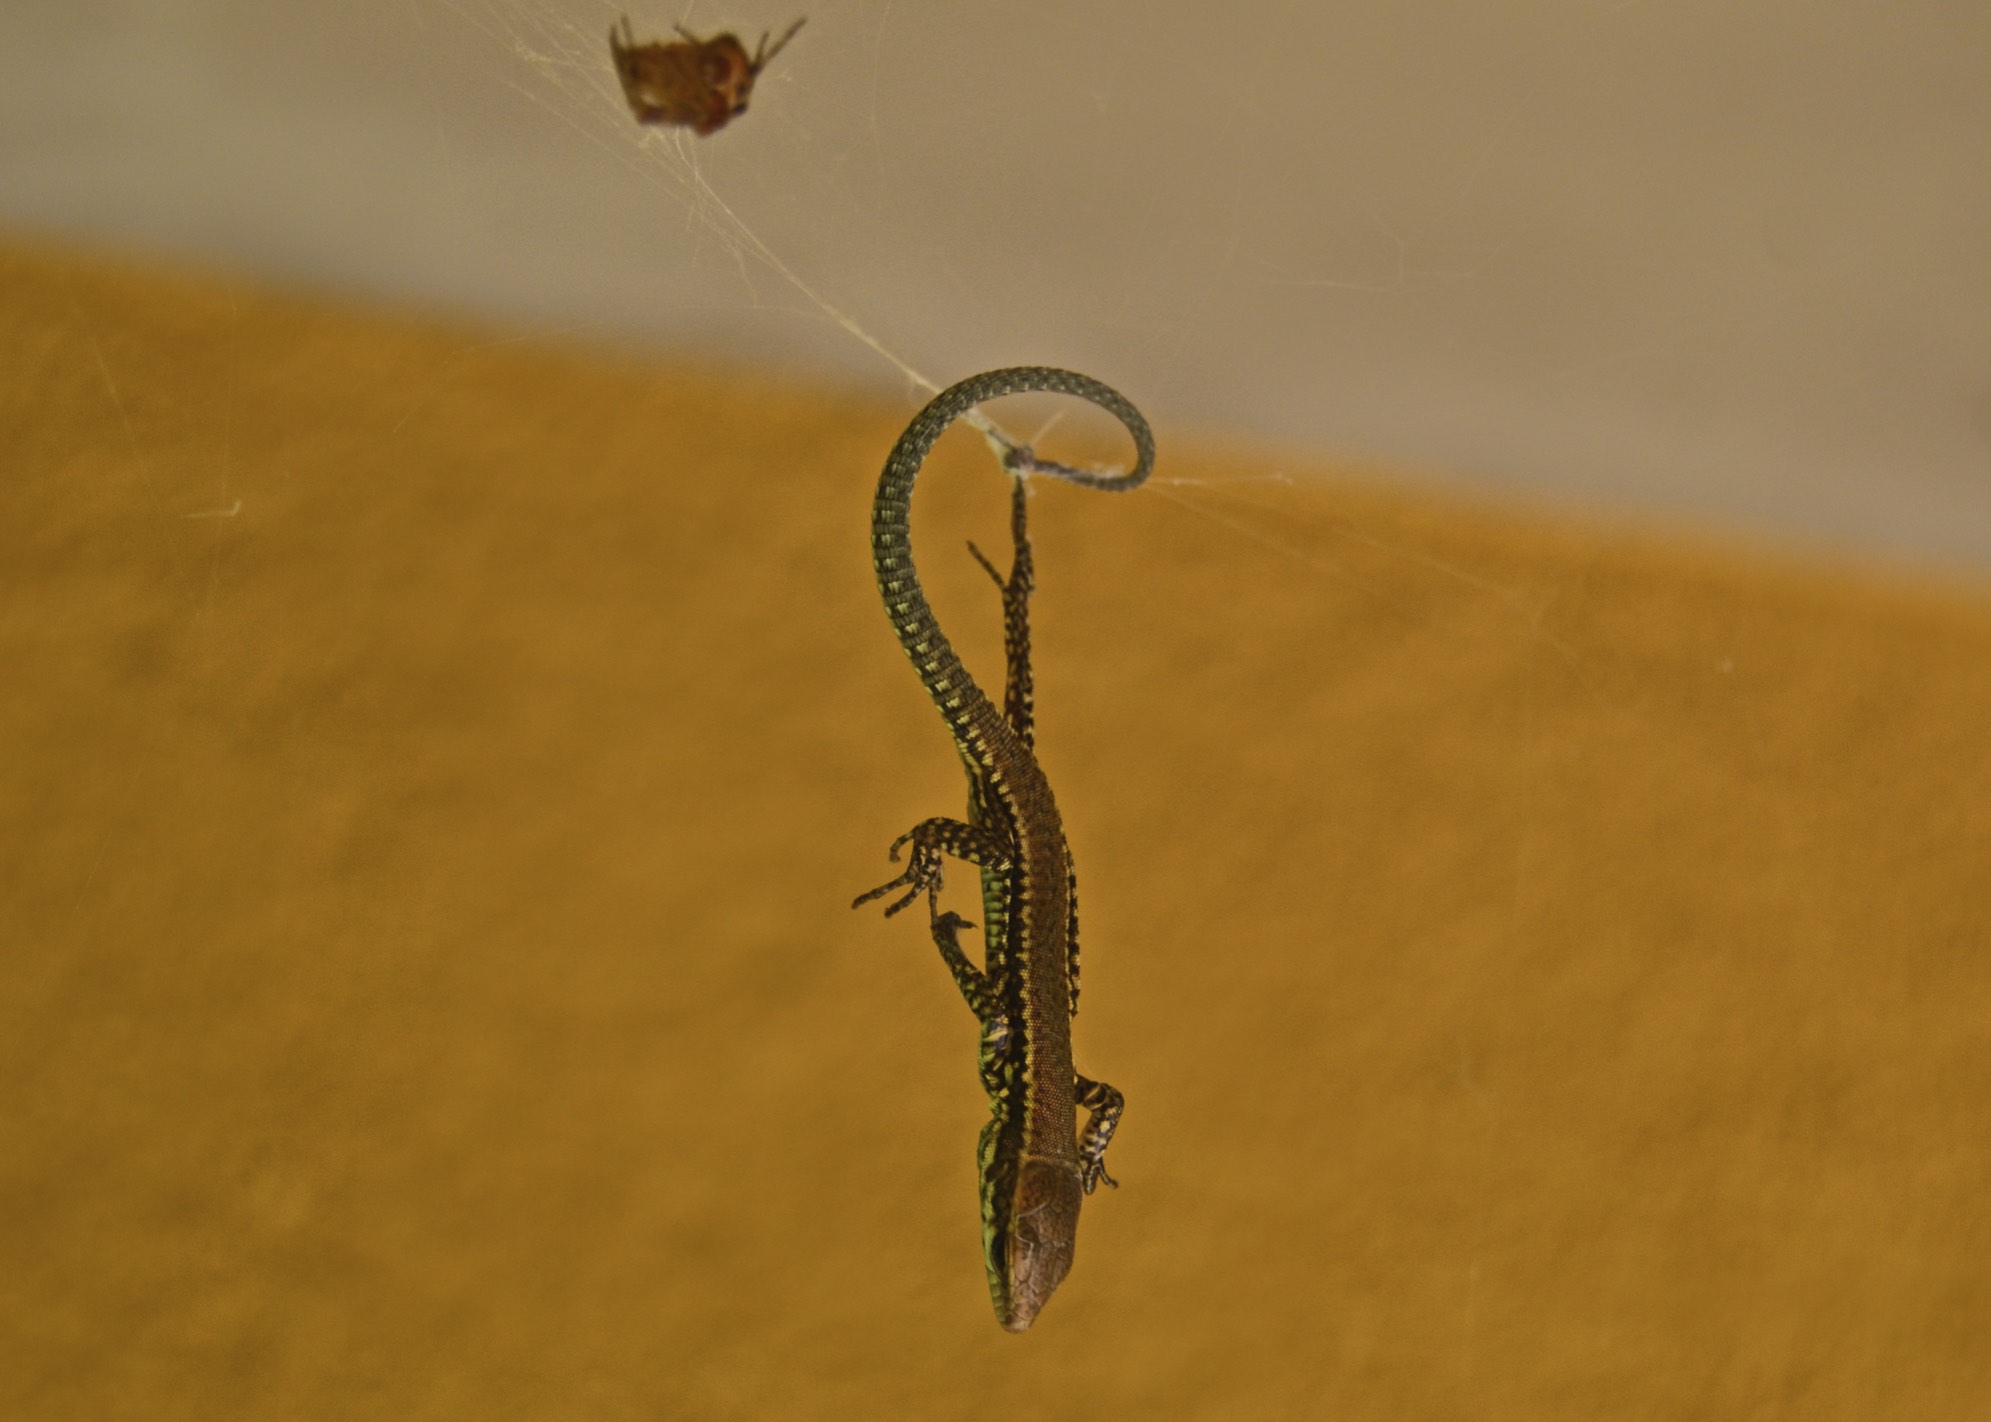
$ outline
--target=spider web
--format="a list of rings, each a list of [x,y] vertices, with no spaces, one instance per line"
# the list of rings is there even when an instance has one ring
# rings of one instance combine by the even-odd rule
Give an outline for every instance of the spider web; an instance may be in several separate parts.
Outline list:
[[[808,25],[760,79],[751,111],[712,139],[634,129],[607,61],[605,36],[621,0],[418,0],[483,36],[485,59],[563,141],[629,180],[623,196],[602,198],[590,248],[624,269],[597,282],[594,324],[754,363],[874,381],[890,372],[916,392],[998,364],[1050,362],[1101,373],[1162,419],[1354,453],[1501,494],[1523,489],[1616,510],[1736,522],[1820,543],[1986,555],[1966,529],[1991,525],[1970,468],[1982,458],[1982,397],[1956,387],[1982,302],[1932,303],[1908,270],[1873,260],[1872,203],[1826,181],[1782,191],[1767,181],[1817,157],[1821,93],[1803,80],[1840,62],[1832,34],[1773,20],[1723,36],[1733,55],[1777,53],[1778,81],[1711,62],[1694,16],[1613,5],[1498,14],[1443,8],[1446,23],[1357,13],[1297,31],[1284,8],[1250,3],[1207,27],[1131,29],[1123,8],[1086,5],[1028,17],[1001,7],[697,3],[633,13],[638,38],[733,30],[749,43],[807,13]],[[1916,165],[1860,160],[1875,201],[1934,224],[1953,201],[1962,153],[1923,152]],[[1760,150],[1711,137],[1711,127],[1754,113],[1768,123]],[[1931,261],[1955,254],[1962,227],[1931,228]],[[1861,334],[1869,305],[1895,312],[1880,340]],[[1913,471],[1918,497],[1906,500],[1878,468]],[[1871,55],[1875,81],[1914,56]],[[1516,55],[1527,55],[1537,88],[1515,82]],[[1408,77],[1399,91],[1378,84],[1376,67]]]
[[[823,213],[844,234],[852,226],[846,162],[825,157],[819,136],[786,112],[764,116],[757,111],[750,122],[769,131],[781,156],[769,169],[708,162],[708,145],[684,128],[640,128],[630,120],[618,83],[603,62],[600,39],[564,10],[503,0],[473,6],[444,1],[504,46],[532,77],[510,77],[515,89],[617,162],[684,216],[682,238],[695,262],[716,248],[733,266],[743,310],[786,317],[784,336],[793,342],[798,324],[805,344],[813,333],[807,327],[828,325],[850,349],[867,352],[875,367],[895,371],[909,390],[925,395],[938,394],[941,384],[848,312],[815,275],[805,273],[806,254],[791,261],[784,250],[789,244],[763,240],[759,215],[750,221],[720,190],[742,186],[749,209]],[[962,416],[1000,452],[1021,443],[978,408]],[[891,223],[878,222],[869,245],[881,253],[892,250]],[[763,93],[786,76],[772,64],[756,90]],[[699,33],[696,12],[679,22],[688,33]],[[654,36],[639,33],[637,42],[678,37],[662,29]],[[820,241],[797,244],[797,251],[820,254]],[[878,118],[871,114],[870,139],[878,143]],[[821,182],[822,174],[836,174],[834,186]],[[764,360],[772,353],[756,348],[752,354]],[[700,38],[721,32],[708,24]]]
[[[1022,66],[975,54],[992,34],[982,23],[943,21],[884,5],[813,7],[798,38],[759,76],[750,110],[712,138],[634,124],[609,61],[606,34],[621,8],[602,4],[439,0],[503,56],[503,80],[562,138],[623,186],[607,240],[628,253],[628,270],[670,274],[646,285],[648,319],[602,315],[592,324],[647,338],[668,335],[760,367],[829,368],[875,382],[882,375],[922,399],[961,374],[1001,364],[1056,363],[1102,374],[1164,417],[1174,408],[1198,409],[1196,373],[1209,317],[1240,282],[1287,300],[1290,293],[1388,306],[1408,292],[1429,293],[1473,280],[1492,248],[1458,248],[1402,235],[1377,201],[1358,197],[1348,204],[1329,244],[1331,266],[1308,265],[1251,235],[1264,229],[1243,135],[1264,114],[1239,110],[1202,136],[1180,135],[1188,153],[1216,156],[1236,175],[1201,221],[1163,223],[1149,187],[1158,153],[1151,137],[1132,134],[1127,112],[1147,117],[1154,85],[1167,78],[1130,73],[1112,60],[1074,67],[1066,44],[1095,43],[1094,57],[1111,54],[1110,35],[1061,36],[1050,71],[1013,78]],[[1286,498],[1294,473],[1181,479],[1167,472],[1167,455],[1150,488],[1183,508],[1302,568],[1386,598],[1393,581],[1434,577],[1512,607],[1516,626],[1529,640],[1540,634],[1544,600],[1346,516],[1322,525]],[[926,150],[921,111],[940,104],[984,111],[994,125],[1055,95],[1082,142],[1096,147],[1113,177],[1101,189],[1045,191],[1027,150],[991,149],[969,162]],[[730,29],[751,49],[763,32],[779,33],[796,17],[766,6],[634,18],[637,40],[672,39],[671,24],[703,37]],[[997,446],[1017,442],[982,411],[967,416]],[[1138,249],[1115,251],[1094,233],[1142,234]],[[1186,289],[1166,276],[1186,268],[1201,275]],[[1046,68],[1046,51],[1028,48],[1017,57]],[[1174,52],[1186,63],[1196,51],[1187,38]]]

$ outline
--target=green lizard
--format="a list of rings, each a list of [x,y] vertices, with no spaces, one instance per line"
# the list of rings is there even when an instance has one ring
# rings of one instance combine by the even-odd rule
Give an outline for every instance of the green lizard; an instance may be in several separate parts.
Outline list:
[[[1072,1266],[1080,1203],[1106,1176],[1103,1158],[1124,1105],[1120,1092],[1074,1071],[1070,1027],[1078,1002],[1079,969],[1075,877],[1057,806],[1034,750],[1028,611],[1034,576],[1026,525],[1024,476],[1037,471],[1102,490],[1130,490],[1148,477],[1155,453],[1147,422],[1123,396],[1089,377],[1048,367],[1020,367],[977,375],[942,392],[909,424],[885,463],[873,505],[872,544],[878,585],[897,636],[955,740],[969,779],[968,818],[924,820],[891,845],[892,860],[910,843],[906,872],[855,900],[854,907],[902,889],[887,917],[927,894],[932,936],[967,1003],[981,1023],[980,1070],[993,1112],[979,1139],[980,1182],[985,1255],[994,1309],[1006,1330],[1026,1330]],[[965,669],[937,623],[916,576],[908,534],[910,501],[918,471],[941,432],[983,400],[1031,390],[1077,395],[1115,415],[1133,436],[1139,458],[1130,473],[1105,476],[1038,459],[1032,451],[992,435],[1012,476],[1013,567],[1006,581],[977,549],[970,549],[1003,590],[1007,671],[1004,708],[999,712]],[[958,943],[958,930],[973,924],[938,907],[945,854],[978,866],[982,877],[985,966],[976,969]],[[1075,1131],[1075,1109],[1090,1113],[1083,1131]]]

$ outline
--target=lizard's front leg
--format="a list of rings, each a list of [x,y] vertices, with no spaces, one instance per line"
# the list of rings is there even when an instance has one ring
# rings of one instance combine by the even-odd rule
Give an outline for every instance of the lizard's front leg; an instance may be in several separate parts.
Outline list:
[[[856,898],[854,908],[903,886],[908,892],[886,909],[887,917],[907,906],[924,888],[929,895],[932,937],[951,975],[977,1020],[987,1027],[995,1016],[997,986],[991,974],[975,967],[958,941],[958,930],[976,926],[953,911],[940,912],[936,900],[942,885],[942,855],[947,853],[998,872],[1008,867],[1010,856],[1005,842],[987,827],[939,818],[923,822],[891,845],[892,859],[909,840],[914,847],[907,871],[890,882]]]
[[[996,987],[990,975],[975,967],[958,942],[958,929],[976,926],[950,910],[933,917],[931,924],[932,936],[962,996],[979,1022],[988,1025],[995,1011]]]
[[[978,1070],[985,1089],[993,1099],[1002,1090],[1004,1065],[1010,1053],[1011,1034],[1008,1018],[1000,1012],[1000,988],[994,968],[986,973],[975,968],[958,942],[958,929],[973,925],[950,910],[935,917],[931,925],[933,937],[960,991],[983,1028],[978,1049]]]
[[[1075,1102],[1090,1113],[1087,1122],[1079,1135],[1078,1145],[1082,1186],[1088,1195],[1102,1182],[1117,1189],[1117,1183],[1105,1172],[1104,1156],[1124,1108],[1124,1097],[1115,1087],[1075,1074]]]

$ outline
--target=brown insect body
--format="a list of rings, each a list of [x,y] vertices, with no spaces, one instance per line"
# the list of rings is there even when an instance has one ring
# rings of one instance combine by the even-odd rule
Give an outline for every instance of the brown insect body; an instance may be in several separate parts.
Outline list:
[[[757,76],[805,22],[800,18],[770,47],[766,33],[751,57],[735,34],[727,32],[702,40],[678,26],[679,41],[636,44],[626,16],[610,33],[611,51],[622,87],[636,120],[642,123],[688,127],[702,137],[717,131],[735,116],[745,111]]]

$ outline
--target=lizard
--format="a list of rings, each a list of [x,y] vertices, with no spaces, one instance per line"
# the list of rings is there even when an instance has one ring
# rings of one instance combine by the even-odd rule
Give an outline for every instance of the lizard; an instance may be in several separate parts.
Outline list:
[[[983,1244],[991,1297],[1000,1324],[1012,1332],[1026,1331],[1071,1268],[1081,1201],[1108,1177],[1103,1159],[1125,1104],[1116,1088],[1076,1074],[1070,1040],[1079,987],[1076,880],[1059,812],[1035,750],[1028,614],[1035,572],[1026,523],[1026,475],[1038,472],[1109,492],[1131,489],[1148,478],[1154,459],[1153,437],[1141,413],[1116,391],[1089,377],[1049,367],[1013,367],[973,376],[939,393],[910,423],[887,458],[873,502],[871,542],[878,586],[895,633],[953,737],[970,782],[967,819],[924,819],[891,845],[891,860],[910,844],[905,872],[854,900],[853,908],[903,889],[884,911],[889,918],[926,894],[932,937],[959,990],[981,1025],[979,1068],[992,1111],[978,1148]],[[1002,590],[1007,682],[1000,711],[966,671],[933,614],[916,575],[910,546],[910,501],[918,472],[942,431],[965,414],[997,444],[1012,480],[1012,568],[1006,580],[972,543],[969,549]],[[1129,472],[1103,475],[1042,459],[971,413],[983,400],[1031,390],[1064,393],[1087,400],[1115,416],[1134,438],[1138,460]],[[982,878],[984,967],[977,969],[959,943],[958,931],[975,925],[938,907],[946,855],[977,866]],[[1074,1131],[1078,1108],[1090,1113],[1083,1130]]]

